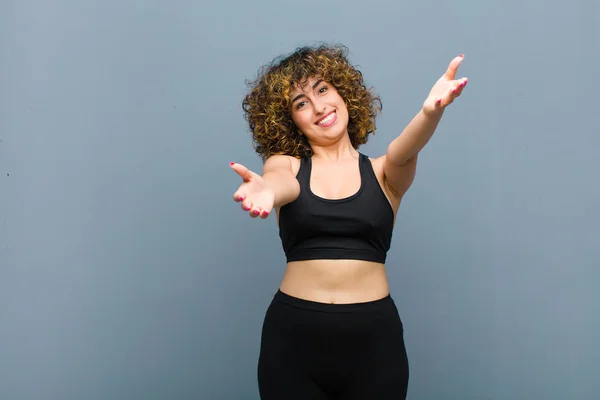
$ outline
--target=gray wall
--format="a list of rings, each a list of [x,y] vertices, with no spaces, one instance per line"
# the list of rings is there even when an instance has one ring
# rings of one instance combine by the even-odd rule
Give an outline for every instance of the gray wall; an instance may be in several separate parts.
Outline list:
[[[591,399],[598,395],[600,312],[599,188],[598,55],[600,6],[596,0],[548,1],[439,2],[333,1],[278,2],[268,1],[207,3],[187,1],[3,0],[0,4],[0,398],[8,400],[258,399],[255,372],[262,318],[285,268],[274,218],[266,221],[248,219],[230,197],[240,182],[227,165],[232,160],[260,169],[240,108],[246,80],[274,56],[317,41],[342,42],[351,49],[351,57],[384,100],[377,134],[361,151],[378,156],[418,110],[430,88],[455,54],[467,55],[459,73],[471,79],[462,97],[449,109],[435,137],[422,154],[416,181],[402,205],[388,265],[392,290],[404,320],[411,367],[410,399]]]

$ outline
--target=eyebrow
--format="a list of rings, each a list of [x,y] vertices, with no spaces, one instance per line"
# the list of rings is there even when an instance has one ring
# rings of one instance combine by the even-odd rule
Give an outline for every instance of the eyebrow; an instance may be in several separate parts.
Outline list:
[[[302,93],[301,93],[294,97],[293,101],[292,99],[292,104],[302,97],[304,97],[306,96]],[[318,79],[312,86],[313,91],[322,81],[322,79]]]

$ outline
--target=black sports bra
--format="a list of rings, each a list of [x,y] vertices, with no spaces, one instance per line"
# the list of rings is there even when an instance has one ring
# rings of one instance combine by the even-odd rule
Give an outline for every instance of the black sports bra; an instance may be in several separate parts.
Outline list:
[[[281,207],[279,215],[279,232],[287,262],[306,260],[325,259],[353,259],[384,263],[391,243],[394,220],[394,212],[377,179],[370,160],[366,156],[359,152],[359,166],[361,182],[360,188],[354,195],[341,199],[324,199],[314,194],[310,188],[310,180],[312,163],[310,158],[303,158],[297,176],[300,186],[300,194],[296,200]]]

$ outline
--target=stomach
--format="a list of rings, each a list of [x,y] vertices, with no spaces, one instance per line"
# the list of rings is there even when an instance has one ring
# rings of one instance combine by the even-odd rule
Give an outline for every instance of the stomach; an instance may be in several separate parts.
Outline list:
[[[308,260],[288,263],[280,287],[281,291],[291,296],[320,303],[339,304],[361,303],[378,300],[385,297],[389,294],[389,285],[384,264],[373,262],[357,260]]]

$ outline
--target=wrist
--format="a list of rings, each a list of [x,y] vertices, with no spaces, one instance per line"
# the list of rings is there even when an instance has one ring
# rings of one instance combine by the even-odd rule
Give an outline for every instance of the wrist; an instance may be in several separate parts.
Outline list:
[[[429,107],[425,105],[424,105],[420,111],[420,114],[424,117],[431,120],[433,122],[437,122],[442,118],[445,108],[444,108],[440,106]]]
[[[277,186],[280,179],[277,178],[279,178],[276,174],[276,173],[271,172],[264,175],[263,176],[263,190],[274,196],[275,196]]]

